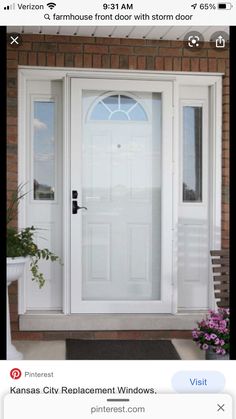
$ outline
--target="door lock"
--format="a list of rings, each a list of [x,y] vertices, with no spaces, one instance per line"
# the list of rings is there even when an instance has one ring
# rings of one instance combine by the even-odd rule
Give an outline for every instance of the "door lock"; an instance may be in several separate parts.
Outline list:
[[[72,199],[77,199],[78,197],[78,192],[76,190],[72,190]]]
[[[72,214],[77,214],[78,210],[83,209],[87,210],[87,207],[83,206],[81,207],[78,205],[76,200],[73,200],[72,203]]]

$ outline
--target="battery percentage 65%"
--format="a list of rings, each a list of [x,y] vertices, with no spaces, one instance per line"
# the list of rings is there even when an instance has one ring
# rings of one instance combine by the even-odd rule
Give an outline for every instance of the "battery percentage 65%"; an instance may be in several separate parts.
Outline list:
[[[194,3],[196,4],[192,4],[191,7],[195,10],[197,7],[198,6],[200,10],[216,10],[216,4],[210,3],[199,3],[201,4]]]

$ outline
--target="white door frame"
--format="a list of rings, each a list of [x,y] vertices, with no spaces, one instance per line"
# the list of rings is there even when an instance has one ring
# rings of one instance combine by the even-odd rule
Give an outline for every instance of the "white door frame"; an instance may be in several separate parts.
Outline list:
[[[210,105],[211,111],[210,115],[211,149],[210,154],[212,158],[210,165],[210,193],[209,197],[210,203],[209,213],[210,225],[210,248],[219,248],[221,241],[221,170],[222,104],[222,74],[218,73],[159,72],[153,71],[99,70],[92,69],[88,70],[80,69],[19,66],[18,73],[18,111],[20,116],[18,120],[18,179],[19,183],[27,182],[25,171],[25,152],[29,140],[26,136],[26,125],[27,101],[26,86],[28,80],[60,80],[63,84],[63,120],[64,124],[63,135],[63,155],[64,159],[63,170],[63,220],[68,220],[71,213],[71,188],[69,175],[70,167],[65,163],[70,157],[69,131],[70,111],[69,107],[70,101],[69,85],[71,77],[102,79],[108,79],[117,78],[123,80],[170,81],[173,85],[173,109],[172,113],[173,117],[173,194],[172,217],[173,228],[172,233],[172,280],[173,288],[172,313],[177,313],[177,252],[178,192],[179,173],[178,164],[179,153],[178,148],[179,116],[179,85],[201,85],[208,86],[210,90]],[[63,292],[62,314],[71,314],[70,293],[70,240],[68,224],[63,222]],[[27,312],[26,281],[20,281],[18,305],[20,315]],[[23,204],[18,219],[20,228],[27,226],[26,209]],[[214,303],[213,292],[208,307],[213,307]]]
[[[71,79],[71,162],[72,169],[82,165],[81,157],[82,137],[81,139],[82,125],[82,118],[78,118],[78,115],[82,115],[82,90],[94,90],[138,92],[156,92],[161,94],[162,106],[161,139],[162,137],[161,146],[162,153],[161,162],[162,167],[161,186],[161,278],[161,300],[133,301],[84,301],[82,298],[82,257],[78,261],[78,246],[71,246],[71,281],[73,281],[73,288],[71,294],[71,312],[90,313],[163,313],[170,312],[172,308],[172,289],[171,285],[172,277],[172,169],[172,137],[173,133],[172,126],[172,119],[169,118],[169,110],[172,109],[172,82],[167,81],[163,82],[157,81],[119,80],[115,79],[109,80],[102,80],[99,84],[97,80],[74,78]],[[82,243],[82,211],[75,215],[71,215],[71,222],[73,219],[73,227],[71,231],[71,243]],[[82,185],[78,179],[71,178],[71,190],[77,190],[81,198],[82,195]],[[73,112],[77,108],[77,113]]]

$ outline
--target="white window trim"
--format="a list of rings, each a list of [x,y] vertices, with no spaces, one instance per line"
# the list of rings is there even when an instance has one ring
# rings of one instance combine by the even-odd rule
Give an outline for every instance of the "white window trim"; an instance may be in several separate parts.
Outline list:
[[[63,150],[64,162],[68,160],[70,151],[69,138],[69,87],[70,77],[88,78],[123,79],[162,81],[173,81],[173,87],[173,169],[173,207],[172,212],[173,234],[172,238],[173,246],[172,260],[173,264],[173,296],[172,313],[177,314],[177,239],[178,209],[179,155],[178,144],[179,122],[179,89],[181,85],[197,85],[208,86],[210,90],[210,107],[212,111],[210,116],[211,138],[211,150],[212,160],[210,170],[210,183],[211,187],[210,196],[210,249],[220,249],[221,237],[221,151],[222,127],[222,73],[171,72],[112,70],[61,68],[18,66],[18,112],[21,116],[18,120],[18,183],[26,183],[26,163],[24,150],[25,146],[27,105],[26,100],[26,80],[61,80],[63,84]],[[68,225],[64,224],[63,229],[63,261],[64,265],[63,280],[63,301],[62,314],[70,314],[70,274],[69,265],[70,245]],[[18,304],[19,313],[24,314],[26,310],[26,293],[24,282],[20,280]],[[63,163],[63,191],[67,190],[70,184],[69,167]],[[27,226],[26,213],[23,204],[18,219],[19,227]],[[70,217],[70,209],[69,200],[64,198],[63,219]],[[209,306],[214,306],[213,291]]]

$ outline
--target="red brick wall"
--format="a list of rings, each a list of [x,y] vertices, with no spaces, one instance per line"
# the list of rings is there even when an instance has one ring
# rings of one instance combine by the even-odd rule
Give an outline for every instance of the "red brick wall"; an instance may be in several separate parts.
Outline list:
[[[8,70],[7,77],[7,93],[8,97],[7,118],[7,167],[8,193],[16,188],[17,182],[17,65],[99,68],[169,71],[220,72],[225,73],[223,80],[223,132],[222,155],[222,248],[229,248],[229,56],[228,51],[216,50],[207,42],[202,49],[193,52],[185,48],[182,41],[160,41],[137,39],[126,39],[67,36],[41,35],[24,35],[22,46],[15,48],[8,46],[7,66]],[[33,333],[19,332],[18,327],[17,304],[17,291],[16,284],[11,286],[10,293],[10,301],[13,338],[22,339],[38,339],[63,337],[60,333],[35,332]],[[88,336],[82,333],[77,333],[76,336]],[[98,337],[92,331],[89,336]],[[117,332],[114,336],[118,337]]]

